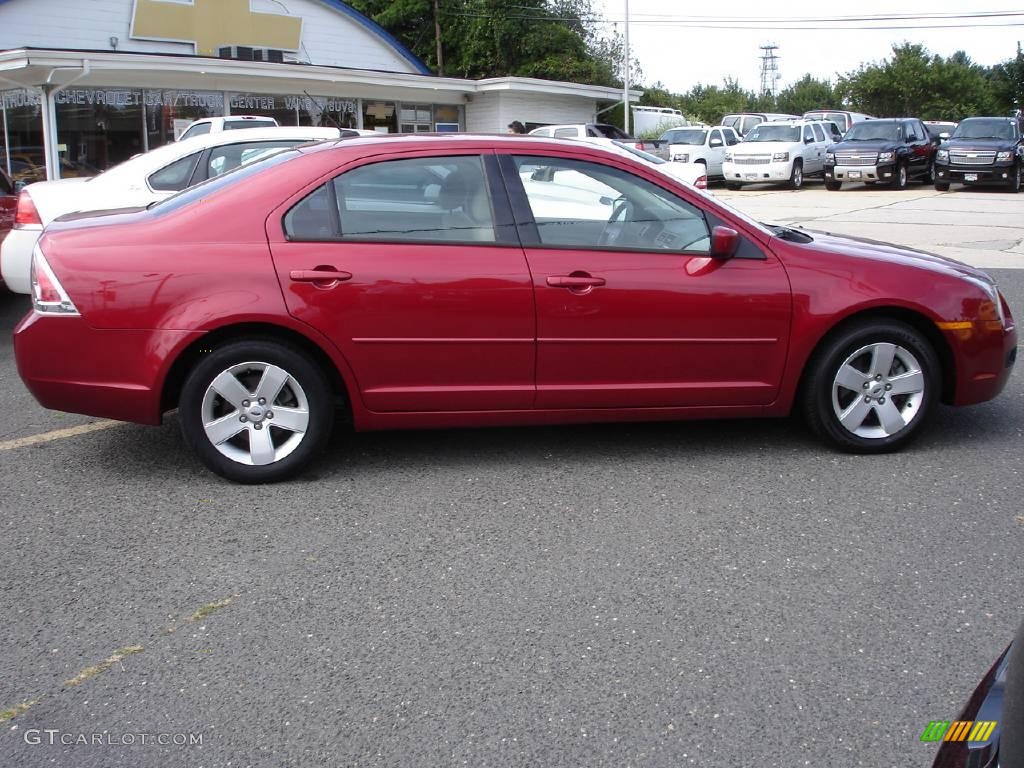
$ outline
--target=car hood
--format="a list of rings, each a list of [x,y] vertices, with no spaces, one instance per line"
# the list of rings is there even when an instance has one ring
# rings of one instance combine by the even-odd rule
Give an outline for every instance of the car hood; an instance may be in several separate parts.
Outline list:
[[[900,264],[950,276],[971,278],[989,283],[993,282],[989,275],[981,270],[951,258],[915,249],[860,237],[842,236],[822,231],[808,229],[807,232],[814,238],[814,248],[827,250],[848,258],[895,264]]]
[[[1002,151],[1014,149],[1016,145],[1013,141],[1004,139],[950,139],[945,141],[941,146],[942,149],[962,151]]]
[[[894,151],[902,145],[898,142],[889,140],[868,140],[866,141],[845,141],[835,144],[828,149],[832,152],[847,151],[855,151],[853,150],[872,152]]]

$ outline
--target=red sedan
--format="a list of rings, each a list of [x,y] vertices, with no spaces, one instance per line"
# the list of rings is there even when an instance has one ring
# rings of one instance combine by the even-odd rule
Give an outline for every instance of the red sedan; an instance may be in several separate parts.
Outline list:
[[[19,373],[45,407],[151,424],[176,407],[185,438],[210,469],[239,482],[268,482],[294,474],[326,443],[340,402],[357,430],[597,421],[802,415],[816,433],[842,449],[869,453],[896,449],[918,432],[938,402],[964,406],[993,398],[1003,389],[1015,361],[1016,330],[1007,304],[986,273],[948,259],[886,245],[762,225],[655,169],[589,145],[530,137],[464,136],[353,139],[288,150],[146,208],[52,223],[33,257],[33,309],[14,332]]]

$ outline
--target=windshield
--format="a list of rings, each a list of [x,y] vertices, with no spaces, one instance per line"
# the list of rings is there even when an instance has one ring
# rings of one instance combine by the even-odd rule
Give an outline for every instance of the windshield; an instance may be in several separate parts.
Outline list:
[[[847,115],[841,112],[810,112],[805,115],[806,119],[830,121],[835,122],[838,127],[844,129],[848,125]]]
[[[704,145],[707,134],[706,130],[684,129],[666,131],[661,138],[661,139],[674,144],[697,145]]]
[[[900,141],[899,123],[880,121],[869,121],[856,124],[851,127],[844,137],[844,141]]]
[[[799,142],[801,139],[801,130],[798,126],[784,125],[765,123],[761,123],[745,136],[745,142]]]
[[[633,146],[617,141],[611,142],[617,147],[649,163],[656,165],[665,164],[667,161],[644,151],[637,149]]]
[[[951,138],[976,139],[988,138],[1008,140],[1012,141],[1015,137],[1012,120],[1008,119],[994,119],[980,118],[976,119],[968,119],[961,122]]]

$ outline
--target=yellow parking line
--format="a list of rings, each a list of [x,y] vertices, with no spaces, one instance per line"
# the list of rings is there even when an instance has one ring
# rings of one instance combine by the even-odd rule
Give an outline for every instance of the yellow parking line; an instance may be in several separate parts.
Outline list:
[[[37,444],[76,436],[113,427],[124,424],[124,422],[109,420],[103,420],[82,425],[24,437],[12,440],[0,442],[0,450],[10,450]]]

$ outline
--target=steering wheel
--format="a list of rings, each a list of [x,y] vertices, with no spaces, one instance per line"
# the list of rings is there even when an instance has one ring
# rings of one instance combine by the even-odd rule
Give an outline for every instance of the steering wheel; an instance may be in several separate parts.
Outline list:
[[[623,196],[616,200],[608,221],[604,226],[598,241],[599,246],[611,246],[617,244],[622,235],[625,224],[633,219],[634,204]]]

